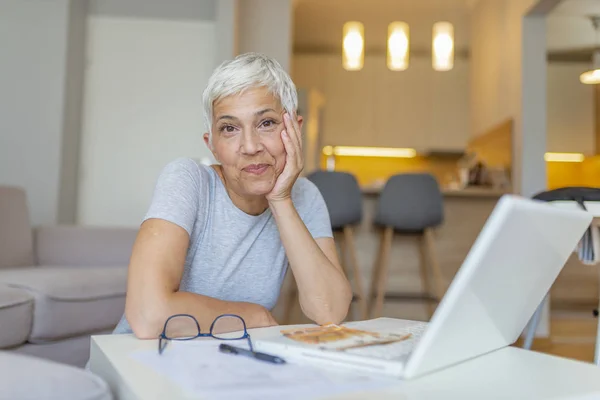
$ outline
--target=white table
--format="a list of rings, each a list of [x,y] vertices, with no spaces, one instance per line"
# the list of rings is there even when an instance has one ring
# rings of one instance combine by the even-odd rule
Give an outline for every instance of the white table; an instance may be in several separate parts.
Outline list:
[[[398,381],[398,385],[385,390],[371,393],[353,393],[336,399],[391,399],[400,400],[459,399],[463,400],[498,399],[557,399],[587,400],[600,398],[600,368],[595,365],[552,356],[513,347],[509,347],[412,381]],[[142,399],[146,400],[161,399],[188,399],[181,390],[167,379],[129,357],[133,351],[144,349],[157,349],[157,340],[140,341],[131,335],[102,335],[91,337],[90,369],[108,382],[117,399]],[[256,338],[282,328],[282,326],[250,330],[252,337]]]

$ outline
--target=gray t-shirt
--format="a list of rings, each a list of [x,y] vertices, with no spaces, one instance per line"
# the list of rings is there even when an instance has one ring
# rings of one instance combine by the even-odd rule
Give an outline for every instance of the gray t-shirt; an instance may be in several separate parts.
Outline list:
[[[191,237],[179,290],[196,293],[227,301],[252,302],[271,310],[276,304],[287,268],[288,262],[275,220],[269,209],[257,216],[248,215],[233,204],[220,178],[212,167],[199,164],[191,159],[182,158],[169,163],[159,176],[149,210],[144,219],[159,218],[175,223],[185,229]],[[306,178],[298,178],[292,190],[292,200],[300,217],[313,237],[333,237],[328,211],[321,194],[315,185]],[[131,333],[130,326],[123,315],[113,333]]]

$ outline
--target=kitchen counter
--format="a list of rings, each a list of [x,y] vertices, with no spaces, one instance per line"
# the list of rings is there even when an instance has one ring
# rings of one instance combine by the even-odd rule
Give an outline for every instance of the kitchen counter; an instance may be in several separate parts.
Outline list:
[[[469,187],[462,189],[455,189],[445,188],[441,190],[443,195],[449,197],[470,197],[493,198],[498,198],[505,194],[511,193],[509,190],[498,189],[482,187]],[[372,185],[370,186],[365,186],[361,187],[361,190],[364,195],[379,195],[384,186],[376,186]]]
[[[500,197],[511,192],[484,188],[470,187],[462,190],[446,189],[442,190],[444,201],[444,219],[442,224],[434,230],[435,253],[444,276],[444,287],[447,287],[460,267]],[[597,305],[598,290],[597,268],[582,266],[573,253],[552,289],[553,307],[570,307],[574,304],[588,312]],[[389,270],[387,282],[388,291],[415,294],[422,290],[419,266],[419,235],[395,234],[389,258]],[[362,187],[363,195],[363,217],[361,222],[353,227],[357,257],[365,293],[369,294],[372,269],[377,257],[381,232],[372,222],[382,187]],[[427,309],[424,302],[413,301],[402,302],[387,302],[383,310],[384,316],[417,320],[427,320]],[[341,243],[341,237],[336,237],[336,243]],[[299,319],[298,323],[308,321]]]

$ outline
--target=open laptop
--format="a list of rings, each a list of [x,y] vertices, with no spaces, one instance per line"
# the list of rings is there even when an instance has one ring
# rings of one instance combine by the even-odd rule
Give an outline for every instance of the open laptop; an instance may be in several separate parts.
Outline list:
[[[349,327],[398,333],[411,332],[414,339],[405,342],[375,346],[354,351],[325,351],[297,343],[287,337],[255,338],[255,350],[295,360],[313,362],[318,365],[335,366],[411,379],[491,352],[512,345],[518,338],[592,221],[593,216],[586,211],[557,208],[550,204],[513,195],[504,195],[498,202],[429,322],[405,321],[384,318],[344,324]]]

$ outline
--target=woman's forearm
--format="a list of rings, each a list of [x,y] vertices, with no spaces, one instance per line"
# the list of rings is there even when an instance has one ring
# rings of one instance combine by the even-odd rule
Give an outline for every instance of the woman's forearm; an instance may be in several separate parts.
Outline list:
[[[307,317],[319,324],[332,323],[339,323],[346,317],[352,296],[349,283],[340,268],[331,261],[321,249],[306,227],[296,210],[290,198],[279,202],[271,202],[270,207],[275,218],[279,231],[299,292],[299,298],[302,309]]]
[[[194,316],[201,328],[202,333],[209,333],[211,325],[216,318],[223,314],[234,314],[242,317],[248,329],[252,328],[276,325],[275,321],[267,309],[257,304],[242,302],[225,301],[202,295],[189,292],[176,292],[165,295],[163,299],[156,299],[147,303],[136,309],[130,308],[127,317],[132,329],[139,339],[155,339],[162,332],[166,320],[171,316],[177,314],[188,314]],[[170,330],[172,335],[181,336],[195,335],[195,327],[189,324],[179,325],[170,322],[171,326],[176,327],[177,331]],[[239,324],[235,324],[230,330],[239,330]]]

